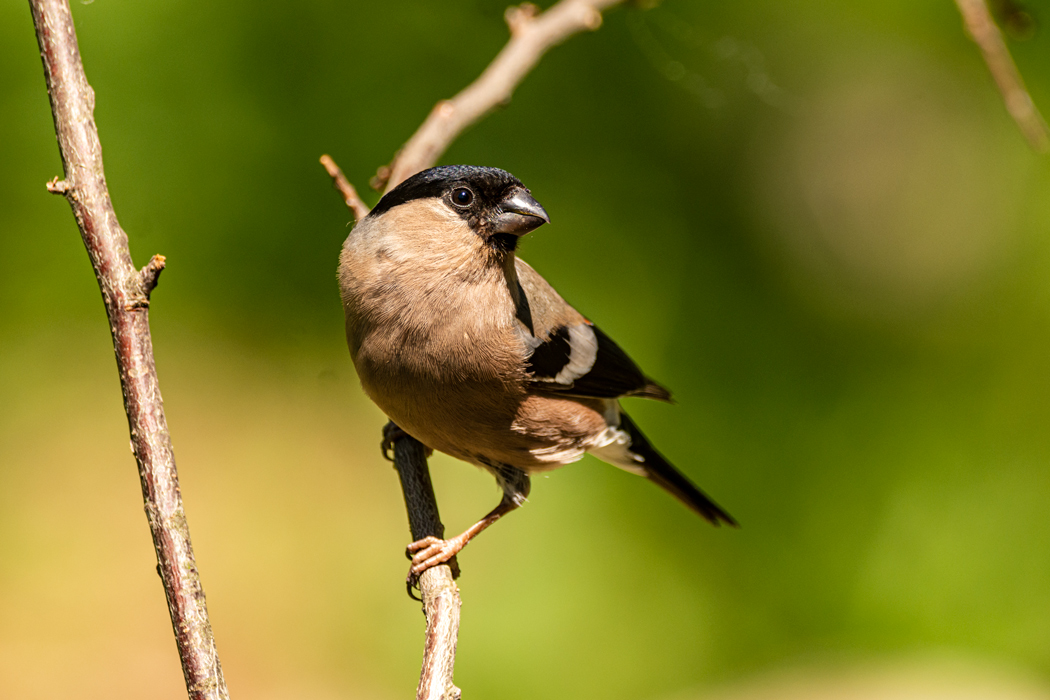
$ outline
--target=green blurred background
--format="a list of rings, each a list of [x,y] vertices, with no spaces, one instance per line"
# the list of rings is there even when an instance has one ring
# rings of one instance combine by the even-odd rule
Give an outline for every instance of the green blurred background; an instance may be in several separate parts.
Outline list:
[[[654,441],[743,523],[742,530],[715,530],[644,481],[590,459],[536,480],[530,504],[473,543],[462,556],[463,619],[456,679],[469,698],[785,697],[796,678],[883,677],[885,667],[954,680],[986,668],[994,691],[1023,678],[1032,697],[1046,698],[1050,659],[1050,166],[1025,146],[950,0],[825,3],[818,0],[666,1],[652,10],[618,7],[600,29],[552,50],[503,108],[460,137],[441,162],[502,166],[525,181],[555,221],[525,240],[522,255],[677,395],[677,407],[631,400],[627,407]],[[377,450],[383,416],[362,396],[345,347],[334,265],[350,218],[316,159],[327,151],[362,189],[437,102],[471,82],[506,41],[503,0],[162,3],[101,0],[73,6],[116,208],[140,266],[155,252],[169,256],[150,320],[195,548],[229,685],[235,698],[408,698],[417,680],[424,618],[403,591],[408,533],[396,476]],[[141,500],[100,296],[66,203],[43,188],[61,169],[31,20],[25,2],[0,3],[0,571],[0,687],[7,698],[185,698]],[[458,532],[499,499],[491,477],[440,455],[431,464],[445,524]],[[1038,104],[1050,111],[1050,35],[1041,27],[1010,46]],[[1050,4],[1031,2],[1031,15],[1050,23]]]

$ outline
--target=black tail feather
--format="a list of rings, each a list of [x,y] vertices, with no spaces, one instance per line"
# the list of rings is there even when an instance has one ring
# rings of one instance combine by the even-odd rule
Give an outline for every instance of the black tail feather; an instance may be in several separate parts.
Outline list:
[[[630,435],[632,442],[629,450],[642,458],[647,478],[673,495],[692,510],[716,526],[724,523],[734,527],[739,527],[738,523],[724,510],[657,452],[629,417],[622,411],[620,417],[621,423],[620,427]]]

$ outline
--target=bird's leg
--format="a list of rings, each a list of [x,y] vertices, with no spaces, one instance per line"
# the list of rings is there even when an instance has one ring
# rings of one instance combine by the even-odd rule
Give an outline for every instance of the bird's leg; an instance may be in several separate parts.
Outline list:
[[[425,570],[449,560],[459,552],[475,537],[503,516],[523,505],[531,489],[531,484],[528,474],[521,470],[504,464],[486,463],[486,468],[493,473],[504,493],[500,503],[489,513],[461,534],[449,539],[442,539],[431,536],[412,543],[406,548],[406,554],[412,561],[409,576],[410,585]]]
[[[412,543],[406,549],[406,553],[411,559],[412,563],[409,574],[409,579],[414,580],[425,570],[447,561],[457,554],[475,537],[506,514],[520,507],[521,504],[505,494],[499,505],[477,522],[459,535],[448,539],[442,539],[432,536],[427,537]]]

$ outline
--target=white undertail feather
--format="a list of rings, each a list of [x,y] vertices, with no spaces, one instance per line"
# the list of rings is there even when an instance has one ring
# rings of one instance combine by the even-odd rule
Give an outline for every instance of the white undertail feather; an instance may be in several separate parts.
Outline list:
[[[647,470],[642,464],[642,458],[630,451],[631,439],[628,433],[620,428],[620,408],[618,400],[607,400],[604,413],[607,426],[593,441],[593,445],[588,447],[587,451],[602,461],[639,476],[647,476]]]
[[[588,452],[602,461],[639,476],[648,476],[648,470],[641,462],[641,458],[630,450],[630,437],[622,430],[609,428],[616,432],[616,438],[603,447],[589,449]]]

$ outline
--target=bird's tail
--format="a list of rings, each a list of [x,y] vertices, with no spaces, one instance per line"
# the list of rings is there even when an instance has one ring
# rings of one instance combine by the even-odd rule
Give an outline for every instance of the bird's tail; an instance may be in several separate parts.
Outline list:
[[[722,523],[738,528],[738,524],[732,517],[656,451],[626,413],[620,412],[620,428],[630,436],[631,442],[628,450],[642,460],[632,466],[649,479],[673,495],[692,510],[717,527]]]

